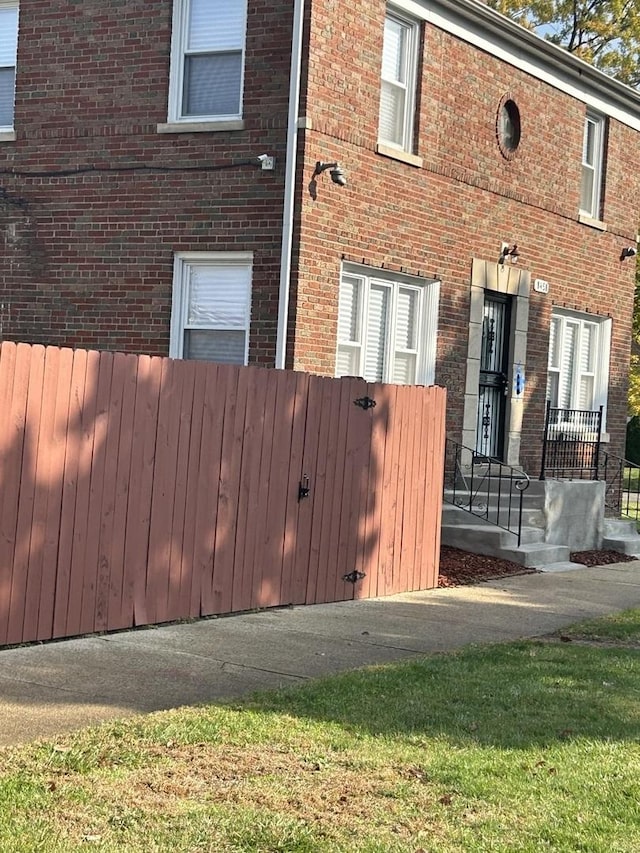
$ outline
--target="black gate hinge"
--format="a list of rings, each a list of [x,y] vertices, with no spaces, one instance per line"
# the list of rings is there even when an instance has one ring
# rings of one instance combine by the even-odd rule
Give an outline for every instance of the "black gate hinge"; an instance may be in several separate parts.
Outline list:
[[[359,398],[354,400],[354,404],[366,410],[367,410],[376,406],[376,401],[366,395],[365,397]]]
[[[343,581],[355,584],[357,582],[364,579],[367,575],[365,573],[355,570],[347,574],[343,575]]]

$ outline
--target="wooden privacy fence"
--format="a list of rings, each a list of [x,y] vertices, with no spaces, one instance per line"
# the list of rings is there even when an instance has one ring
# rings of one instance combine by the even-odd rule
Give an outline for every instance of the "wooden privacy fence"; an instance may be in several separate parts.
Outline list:
[[[443,465],[445,394],[444,389],[372,385],[358,379],[330,379],[292,372],[10,343],[0,347],[0,645],[84,634],[193,617],[287,604],[308,604],[435,587],[437,580]]]

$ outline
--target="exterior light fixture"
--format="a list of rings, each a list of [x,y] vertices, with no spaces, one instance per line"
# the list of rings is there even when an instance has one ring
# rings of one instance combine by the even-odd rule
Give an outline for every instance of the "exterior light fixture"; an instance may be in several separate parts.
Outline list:
[[[343,171],[338,162],[327,162],[317,161],[313,176],[314,178],[327,170],[330,170],[330,176],[333,183],[343,187],[347,185],[347,179]]]
[[[513,264],[517,263],[520,255],[517,244],[510,245],[506,243],[503,243],[501,253],[498,262],[502,266],[506,260]]]
[[[627,258],[634,257],[637,253],[636,247],[623,247],[620,257],[621,262]]]

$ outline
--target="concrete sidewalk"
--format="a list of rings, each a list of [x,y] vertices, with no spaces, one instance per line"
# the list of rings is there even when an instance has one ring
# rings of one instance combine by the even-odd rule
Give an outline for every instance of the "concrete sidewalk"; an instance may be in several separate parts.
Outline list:
[[[474,586],[405,594],[382,599],[282,609],[0,651],[0,745],[16,744],[73,730],[111,718],[237,697],[261,688],[276,688],[320,676],[362,666],[406,659],[427,653],[442,652],[466,645],[544,635],[579,620],[640,606],[640,560],[611,566],[513,577]]]

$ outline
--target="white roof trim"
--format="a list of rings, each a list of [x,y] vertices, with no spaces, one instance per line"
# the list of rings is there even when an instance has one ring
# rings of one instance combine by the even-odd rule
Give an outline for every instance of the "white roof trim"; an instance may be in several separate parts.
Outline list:
[[[636,130],[640,130],[640,92],[621,83],[563,49],[552,44],[485,5],[481,0],[391,0],[392,5],[445,31],[581,101],[601,113],[607,115]]]

